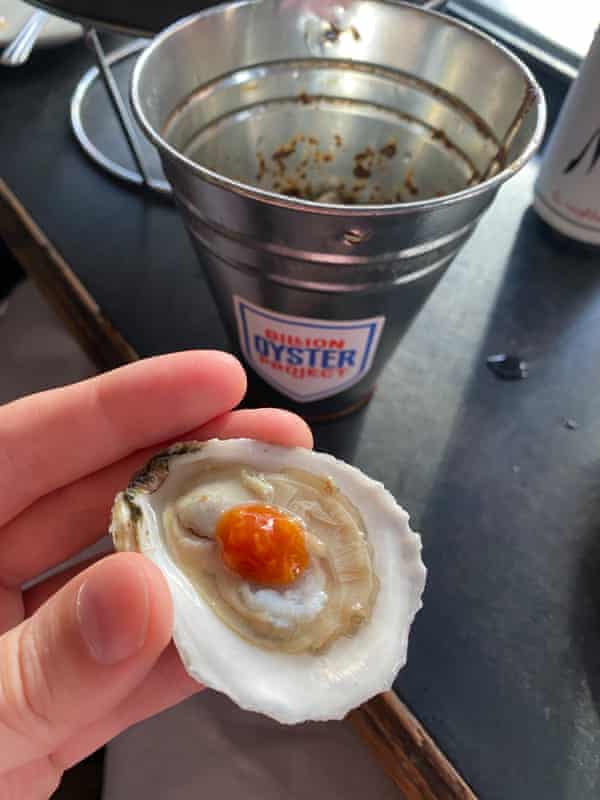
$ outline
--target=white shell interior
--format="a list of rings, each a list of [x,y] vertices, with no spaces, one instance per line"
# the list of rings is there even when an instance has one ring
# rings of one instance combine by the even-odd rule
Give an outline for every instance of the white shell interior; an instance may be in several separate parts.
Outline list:
[[[187,671],[200,682],[226,694],[242,708],[266,714],[284,723],[343,718],[349,711],[376,694],[389,689],[398,671],[405,664],[410,626],[420,606],[427,573],[421,559],[421,538],[410,529],[408,515],[381,484],[370,479],[357,469],[326,454],[298,448],[285,448],[243,439],[224,441],[211,439],[200,451],[172,457],[168,476],[159,489],[151,494],[136,493],[135,501],[143,515],[137,523],[139,547],[164,573],[171,589],[175,607],[174,640]],[[373,564],[380,586],[371,619],[353,636],[337,639],[325,653],[288,654],[261,649],[242,638],[224,624],[203,600],[169,555],[162,536],[162,511],[168,498],[173,498],[189,479],[198,463],[203,460],[238,463],[266,472],[292,468],[331,478],[340,491],[348,497],[361,513],[373,552]],[[127,513],[125,504],[116,504],[115,515]]]

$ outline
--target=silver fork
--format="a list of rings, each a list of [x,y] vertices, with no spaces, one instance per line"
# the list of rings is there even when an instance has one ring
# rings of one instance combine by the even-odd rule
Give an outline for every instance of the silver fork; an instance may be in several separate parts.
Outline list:
[[[11,43],[4,49],[0,58],[0,65],[14,67],[19,66],[26,62],[43,27],[47,22],[49,15],[45,10],[38,9],[30,16]]]

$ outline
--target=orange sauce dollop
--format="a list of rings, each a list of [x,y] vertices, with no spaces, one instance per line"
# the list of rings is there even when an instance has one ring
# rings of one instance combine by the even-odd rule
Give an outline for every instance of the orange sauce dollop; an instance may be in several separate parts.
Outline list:
[[[225,566],[246,580],[257,584],[281,587],[290,585],[303,573],[308,564],[308,553],[302,527],[298,522],[275,507],[261,504],[254,504],[235,507],[224,512],[218,520],[216,533]]]

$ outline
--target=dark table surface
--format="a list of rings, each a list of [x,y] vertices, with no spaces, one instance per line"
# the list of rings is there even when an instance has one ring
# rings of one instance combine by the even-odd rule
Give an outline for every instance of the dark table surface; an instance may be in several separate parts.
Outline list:
[[[376,479],[382,480],[409,511],[424,540],[424,558],[430,571],[423,608],[413,628],[408,664],[397,680],[396,689],[483,800],[598,798],[600,788],[600,253],[581,250],[552,236],[530,209],[536,162],[505,187],[399,347],[367,410],[334,424],[316,426],[317,445],[355,463]],[[36,57],[26,68],[0,72],[0,174],[72,267],[115,326],[142,356],[192,347],[227,347],[225,336],[198,265],[176,213],[168,203],[125,186],[99,172],[80,152],[68,128],[68,104],[77,80],[92,60],[81,43]],[[529,362],[528,379],[501,383],[485,366],[489,353],[515,351]]]

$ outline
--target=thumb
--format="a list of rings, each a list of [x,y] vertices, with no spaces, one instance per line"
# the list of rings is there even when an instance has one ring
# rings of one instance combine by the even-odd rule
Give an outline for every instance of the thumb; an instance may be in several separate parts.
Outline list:
[[[171,637],[172,609],[170,594],[164,578],[155,566],[140,554],[122,553],[109,556],[81,573],[66,585],[32,616],[0,639],[0,774],[53,752],[60,743],[88,724],[104,716],[127,696],[146,676]]]

